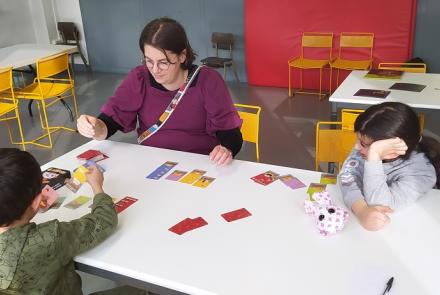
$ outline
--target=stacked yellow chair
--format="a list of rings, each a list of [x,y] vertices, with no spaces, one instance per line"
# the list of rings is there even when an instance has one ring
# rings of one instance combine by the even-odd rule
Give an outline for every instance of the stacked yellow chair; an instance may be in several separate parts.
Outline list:
[[[300,56],[288,60],[289,78],[289,97],[292,96],[291,75],[291,69],[296,68],[300,69],[300,89],[295,93],[318,94],[319,97],[323,96],[322,91],[322,77],[323,69],[328,66],[332,58],[333,33],[307,32],[302,33],[301,45],[301,49]],[[303,91],[303,83],[302,70],[305,69],[319,69],[320,76],[319,79],[319,93],[307,92]],[[321,59],[313,59],[306,56],[305,52],[308,48],[318,50],[324,50],[328,57]]]
[[[426,64],[424,63],[394,63],[382,62],[384,63],[379,63],[378,67],[379,69],[390,70],[395,70],[407,72],[418,73],[426,73]]]
[[[260,158],[259,151],[259,126],[261,107],[257,106],[242,104],[234,104],[237,109],[239,115],[243,122],[242,121],[241,131],[244,141],[255,143],[256,147],[256,160],[258,163]]]
[[[67,53],[63,53],[44,58],[37,61],[36,66],[36,77],[32,83],[16,93],[18,99],[34,100],[37,104],[43,134],[29,141],[25,141],[26,144],[31,144],[46,148],[53,148],[52,133],[61,130],[76,132],[76,129],[71,128],[64,126],[50,126],[47,109],[62,99],[72,97],[75,111],[75,117],[78,117],[77,104],[74,86],[69,67]],[[48,143],[40,143],[43,138],[48,138]],[[58,77],[64,73],[68,74],[63,78]]]
[[[340,70],[366,70],[371,69],[373,60],[374,33],[352,32],[341,32],[339,45],[338,54],[337,58],[329,63],[333,73],[333,69],[337,69],[337,80],[336,84],[339,85],[339,76]],[[365,59],[351,59],[346,58],[347,54],[355,52],[354,51],[359,53],[361,55],[365,54]],[[331,90],[331,83],[330,88]]]
[[[10,140],[12,144],[16,144],[21,145],[23,150],[25,150],[22,127],[20,118],[18,102],[15,97],[13,88],[12,77],[12,67],[4,69],[0,69],[0,122],[6,122],[7,127]],[[17,122],[21,140],[19,141],[14,141],[9,123],[10,120],[17,120]]]

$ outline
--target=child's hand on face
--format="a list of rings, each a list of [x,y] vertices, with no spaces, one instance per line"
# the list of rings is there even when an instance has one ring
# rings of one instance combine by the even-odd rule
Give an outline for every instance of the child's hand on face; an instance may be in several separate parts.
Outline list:
[[[394,159],[401,155],[405,154],[408,148],[406,144],[402,139],[398,138],[393,138],[389,139],[380,140],[376,141],[371,144],[368,153],[367,160],[372,161],[385,160],[389,160]]]
[[[104,178],[102,173],[98,170],[96,166],[92,166],[88,168],[89,172],[89,173],[86,174],[87,181],[90,185],[95,195],[103,192],[103,184]]]

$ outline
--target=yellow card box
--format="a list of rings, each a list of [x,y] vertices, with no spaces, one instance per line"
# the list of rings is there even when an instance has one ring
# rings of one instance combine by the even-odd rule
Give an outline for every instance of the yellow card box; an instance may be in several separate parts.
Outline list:
[[[192,184],[197,180],[203,176],[206,172],[206,171],[195,169],[189,173],[184,177],[180,180],[180,182],[190,184]]]
[[[87,168],[81,165],[76,169],[75,170],[73,174],[73,177],[78,180],[81,184],[85,182],[86,182],[86,174],[90,171]]]

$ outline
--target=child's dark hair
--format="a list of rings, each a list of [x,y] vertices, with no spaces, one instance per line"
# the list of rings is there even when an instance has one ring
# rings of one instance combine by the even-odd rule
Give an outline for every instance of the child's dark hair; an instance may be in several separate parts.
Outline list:
[[[437,176],[437,181],[436,186],[440,188],[440,143],[433,138],[424,136],[422,137],[419,120],[418,116],[412,108],[405,104],[397,102],[387,102],[375,105],[370,107],[364,112],[359,115],[356,120],[354,126],[354,131],[369,138],[374,141],[398,137],[404,140],[408,148],[404,156],[400,156],[404,159],[408,159],[414,150],[425,153],[428,158],[435,168]]]
[[[38,163],[30,153],[13,148],[0,148],[0,226],[7,226],[15,221],[20,219],[37,195],[41,192],[42,186],[42,176],[40,167]]]
[[[196,54],[190,45],[184,29],[181,24],[174,20],[169,18],[164,17],[155,19],[148,23],[144,28],[140,36],[139,43],[140,50],[144,55],[144,45],[150,45],[161,50],[165,55],[168,61],[170,61],[165,51],[166,50],[170,51],[176,54],[181,54],[186,49],[186,61],[180,65],[182,69],[189,69],[195,59]]]

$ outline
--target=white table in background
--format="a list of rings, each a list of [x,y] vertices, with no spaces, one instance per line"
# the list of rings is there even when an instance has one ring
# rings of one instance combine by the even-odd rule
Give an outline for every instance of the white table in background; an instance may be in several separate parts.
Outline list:
[[[118,228],[112,236],[95,248],[75,258],[79,269],[111,278],[132,283],[137,286],[154,287],[163,294],[196,294],[200,295],[335,294],[341,295],[382,294],[388,277],[395,276],[394,285],[390,294],[438,294],[438,266],[440,262],[440,191],[434,189],[424,198],[412,206],[392,216],[392,223],[380,232],[366,232],[352,215],[343,231],[329,237],[320,236],[303,207],[307,188],[292,190],[279,181],[263,187],[249,178],[270,169],[282,174],[292,174],[307,184],[320,181],[320,173],[297,169],[236,160],[228,167],[217,167],[209,163],[208,156],[109,141],[92,141],[46,164],[41,168],[56,167],[72,170],[78,166],[76,156],[87,149],[99,149],[111,157],[99,163],[105,168],[105,191],[118,199],[128,195],[140,200],[120,214]],[[164,179],[151,180],[144,177],[166,161],[175,161],[179,163],[174,169],[189,171],[196,168],[206,170],[206,174],[217,179],[206,189]],[[75,211],[64,207],[35,216],[38,223],[56,218],[67,220],[79,217],[90,210],[87,203]],[[168,231],[169,227],[187,217],[193,218],[203,216],[208,225],[180,236]],[[228,223],[219,214],[244,207],[252,213],[251,217]],[[91,195],[91,189],[85,184],[75,196],[64,187],[59,189],[59,194],[69,196],[63,205],[78,195]],[[340,191],[336,185],[328,185],[328,189],[336,204],[341,204]]]
[[[16,45],[0,48],[0,68],[8,67],[12,67],[15,69],[35,64],[37,60],[47,56],[67,51],[69,54],[77,52],[77,46],[63,45],[39,44],[18,44]]]
[[[365,106],[376,104],[389,101],[395,101],[407,104],[415,108],[440,110],[440,74],[409,73],[405,72],[400,79],[368,79],[363,77],[367,74],[367,71],[352,71],[346,79],[341,84],[330,97],[329,100],[332,104],[332,111],[335,112],[341,107],[365,108]],[[359,96],[353,96],[360,89],[390,90],[391,92],[385,99]],[[395,83],[411,83],[425,85],[427,86],[420,92],[415,92],[399,90],[392,90],[388,88]]]

